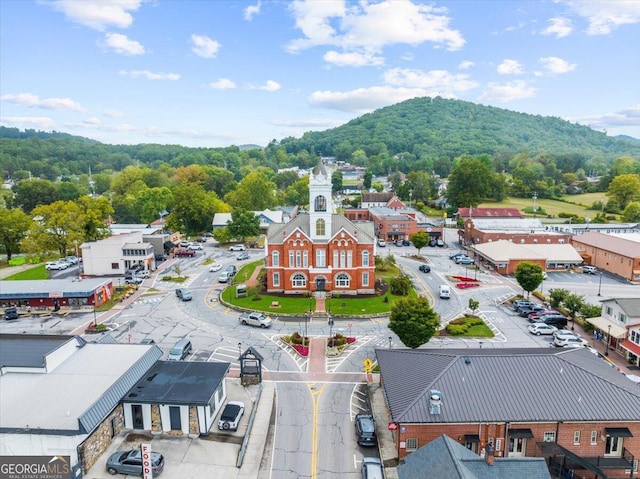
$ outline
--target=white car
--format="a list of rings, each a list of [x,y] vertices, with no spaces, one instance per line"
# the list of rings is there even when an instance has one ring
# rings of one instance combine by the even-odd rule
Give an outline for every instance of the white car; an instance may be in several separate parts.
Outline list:
[[[241,417],[243,416],[245,407],[243,402],[237,401],[231,401],[226,404],[223,410],[218,423],[218,429],[236,431],[238,427]]]
[[[528,326],[528,329],[531,334],[540,335],[551,335],[558,330],[555,326],[544,324],[546,323],[535,323]]]
[[[229,247],[229,251],[245,251],[246,247],[242,244],[237,244]]]
[[[188,249],[194,251],[199,250],[203,250],[203,248],[201,244],[199,243],[193,243],[188,246]]]
[[[68,263],[61,261],[58,261],[54,262],[50,262],[46,263],[46,267],[45,265],[46,270],[62,270],[66,269],[70,266],[69,263]]]
[[[221,270],[222,266],[220,263],[215,263],[211,265],[209,269],[209,272],[216,272]]]
[[[571,337],[561,338],[556,337],[553,342],[555,346],[560,347],[579,347],[588,345],[588,342],[582,338],[574,336],[575,337]]]
[[[554,340],[556,338],[558,338],[563,339],[575,337],[579,337],[580,336],[571,330],[561,329],[553,333]]]

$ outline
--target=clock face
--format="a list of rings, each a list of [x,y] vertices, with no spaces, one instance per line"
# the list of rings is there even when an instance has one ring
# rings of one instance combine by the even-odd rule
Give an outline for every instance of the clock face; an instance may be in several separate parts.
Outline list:
[[[324,179],[323,175],[321,173],[320,175],[316,175],[318,176],[316,177],[318,181],[323,181]]]

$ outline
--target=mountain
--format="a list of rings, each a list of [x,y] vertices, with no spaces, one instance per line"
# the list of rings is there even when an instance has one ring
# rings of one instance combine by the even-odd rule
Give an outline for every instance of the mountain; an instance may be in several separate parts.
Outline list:
[[[307,132],[300,139],[288,138],[281,142],[288,152],[295,153],[303,149],[327,156],[349,155],[360,148],[369,156],[380,150],[380,145],[384,143],[389,154],[411,153],[417,156],[445,157],[453,158],[466,154],[471,155],[488,154],[493,156],[526,152],[533,156],[540,154],[577,154],[612,159],[625,155],[640,157],[640,143],[608,136],[585,126],[571,123],[559,118],[528,114],[452,99],[421,97],[402,102],[359,117],[339,127],[321,132]]]

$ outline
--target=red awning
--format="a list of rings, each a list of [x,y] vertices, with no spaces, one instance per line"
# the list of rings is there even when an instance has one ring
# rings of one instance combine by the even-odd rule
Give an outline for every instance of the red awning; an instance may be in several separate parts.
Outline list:
[[[626,349],[631,352],[637,356],[640,356],[640,345],[638,345],[634,343],[629,340],[626,340],[620,343],[621,347]]]

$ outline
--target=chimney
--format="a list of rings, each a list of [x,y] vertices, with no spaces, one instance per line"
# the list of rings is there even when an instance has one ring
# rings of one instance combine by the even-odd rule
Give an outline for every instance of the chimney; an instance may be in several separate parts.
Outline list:
[[[489,442],[486,448],[485,460],[487,464],[487,465],[492,466],[494,465],[494,456],[495,450],[492,442]]]

